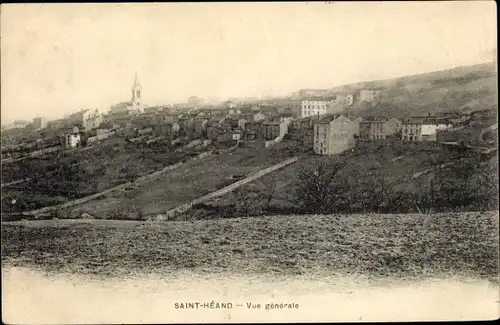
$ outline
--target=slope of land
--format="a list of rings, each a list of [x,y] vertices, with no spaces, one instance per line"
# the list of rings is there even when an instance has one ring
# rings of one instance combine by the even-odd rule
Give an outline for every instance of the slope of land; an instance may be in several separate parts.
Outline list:
[[[184,165],[161,176],[147,184],[137,186],[125,192],[113,193],[102,199],[90,202],[76,207],[69,212],[68,216],[78,216],[83,213],[87,213],[97,218],[110,218],[137,219],[137,213],[143,215],[160,214],[188,202],[222,188],[237,181],[242,177],[262,169],[281,162],[291,156],[285,152],[278,152],[261,148],[237,148],[233,151],[224,153],[202,160],[188,162]]]
[[[468,112],[486,109],[498,110],[497,75],[496,65],[492,63],[487,63],[463,67],[392,79],[363,82],[336,87],[331,90],[335,92],[348,92],[356,94],[362,89],[381,90],[380,102],[375,105],[366,105],[357,101],[349,110],[351,114],[358,116],[379,115],[383,116],[406,117],[414,115],[424,115],[446,111],[459,111]]]
[[[341,212],[345,213],[374,212],[409,213],[431,209],[435,211],[478,211],[482,209],[498,209],[498,158],[495,152],[490,155],[480,154],[473,150],[451,147],[449,148],[430,143],[419,143],[410,145],[397,142],[378,143],[366,142],[358,145],[355,149],[334,157],[318,156],[306,156],[296,163],[243,186],[237,191],[205,202],[196,206],[185,218],[199,219],[226,218],[251,215],[299,213],[301,208],[298,196],[298,191],[305,191],[298,174],[311,170],[323,164],[329,167],[341,162],[347,163],[336,175],[329,187],[333,198],[332,202],[321,201],[322,206],[331,205],[326,213]]]
[[[95,146],[86,147],[86,149],[55,152],[11,164],[2,165],[2,184],[29,178],[26,182],[18,182],[2,189],[2,212],[22,212],[58,204],[85,197],[133,180],[140,177],[162,169],[167,166],[187,160],[192,156],[207,151],[207,148],[193,149],[189,153],[173,150],[169,143],[157,146],[143,144],[129,144],[125,139],[116,137]],[[15,200],[15,204],[10,203]]]

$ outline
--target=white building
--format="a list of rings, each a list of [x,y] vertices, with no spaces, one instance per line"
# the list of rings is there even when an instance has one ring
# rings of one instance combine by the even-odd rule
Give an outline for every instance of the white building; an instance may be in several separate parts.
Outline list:
[[[241,132],[238,130],[234,131],[232,133],[232,139],[233,141],[237,141],[241,140]]]
[[[301,113],[301,117],[307,117],[312,116],[323,115],[327,113],[327,101],[325,100],[304,100],[300,102]]]
[[[68,148],[73,148],[78,146],[81,141],[81,137],[80,134],[67,134],[65,138],[65,147]]]
[[[74,148],[78,146],[81,142],[81,136],[79,128],[76,126],[74,126],[72,132],[65,135],[65,142],[64,144],[66,148]]]
[[[86,131],[98,128],[98,126],[102,123],[103,119],[101,114],[99,113],[97,109],[93,110],[89,109],[82,109],[80,112],[74,113],[69,116],[69,121],[73,124],[79,125]]]
[[[425,122],[421,124],[421,135],[423,139],[433,139],[435,142],[437,131],[440,130],[445,130],[449,128],[453,127],[453,125],[442,122],[437,122],[440,124],[433,124]]]

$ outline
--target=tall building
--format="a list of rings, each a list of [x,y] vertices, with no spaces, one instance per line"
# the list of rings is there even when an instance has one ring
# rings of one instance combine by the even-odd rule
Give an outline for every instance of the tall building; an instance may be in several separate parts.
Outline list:
[[[359,124],[341,115],[329,115],[314,123],[314,153],[322,155],[335,155],[353,147],[356,142],[356,134],[359,133]]]
[[[133,85],[131,89],[132,93],[131,100],[127,102],[122,102],[111,106],[108,116],[109,119],[112,120],[130,119],[131,115],[143,113],[144,109],[144,105],[142,99],[142,88],[138,80],[138,77],[136,73]]]
[[[327,113],[327,101],[318,99],[316,100],[302,100],[300,104],[301,110],[301,117],[305,117],[323,115]]]
[[[142,89],[140,83],[139,84],[137,73],[135,76],[134,83],[132,87],[132,97],[131,102],[133,107],[133,111],[136,113],[142,113],[144,108],[144,107],[141,95],[141,91]]]

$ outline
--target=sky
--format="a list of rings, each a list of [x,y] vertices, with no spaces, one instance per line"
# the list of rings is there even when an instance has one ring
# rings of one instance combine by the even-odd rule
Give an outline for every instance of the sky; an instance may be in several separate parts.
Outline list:
[[[303,88],[327,88],[360,81],[383,79],[493,61],[496,48],[496,7],[493,1],[447,2],[365,2],[241,3],[71,4],[10,4],[1,6],[1,111],[2,125],[17,119],[31,119],[36,116],[56,118],[83,108],[96,108],[105,113],[113,103],[130,100],[134,75],[138,73],[144,104],[151,105],[185,102],[189,96],[224,99],[231,97],[285,95]]]

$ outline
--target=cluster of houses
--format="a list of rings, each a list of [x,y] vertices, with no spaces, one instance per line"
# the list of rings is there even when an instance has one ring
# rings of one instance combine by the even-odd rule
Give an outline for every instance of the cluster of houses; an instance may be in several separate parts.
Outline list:
[[[480,142],[493,133],[491,130],[496,130],[497,124],[484,121],[484,114],[491,115],[494,111],[484,111],[482,118],[475,120],[473,115],[453,113],[442,113],[438,115],[417,116],[404,119],[399,119],[392,117],[372,117],[351,119],[342,115],[331,115],[325,116],[312,123],[314,127],[314,152],[321,155],[335,155],[353,147],[357,141],[373,141],[393,139],[405,142],[437,142],[441,143]]]
[[[287,136],[312,146],[315,153],[321,155],[335,155],[353,147],[360,141],[375,141],[393,139],[405,142],[421,142],[425,141],[438,142],[455,141],[458,134],[465,134],[459,130],[479,130],[477,134],[467,135],[467,137],[478,138],[482,130],[490,125],[472,128],[462,125],[471,116],[454,113],[445,113],[437,115],[418,116],[402,119],[391,117],[352,117],[338,113],[331,113],[326,105],[317,101],[307,100],[299,101],[298,111],[291,108],[283,110],[271,108],[252,106],[242,107],[228,106],[224,109],[201,109],[177,113],[173,108],[150,110],[127,119],[114,119],[109,116],[98,124],[85,124],[76,132],[68,133],[66,143],[69,147],[77,146],[83,134],[89,127],[95,130],[94,138],[99,141],[115,134],[128,134],[130,138],[143,136],[175,138],[186,137],[192,140],[209,140],[214,142],[251,141],[257,140],[265,142],[266,147],[281,141]]]
[[[146,137],[154,138],[165,137],[174,141],[179,138],[220,142],[264,140],[266,147],[281,141],[286,137],[300,141],[312,147],[315,153],[321,155],[334,155],[351,148],[359,141],[375,141],[391,139],[397,139],[404,142],[418,142],[423,141],[446,142],[461,141],[460,138],[479,138],[484,134],[483,130],[491,125],[478,124],[472,128],[464,126],[464,121],[472,117],[455,113],[445,113],[438,115],[416,116],[404,119],[392,117],[353,117],[341,114],[348,111],[355,101],[371,103],[379,102],[381,94],[379,90],[361,90],[355,95],[348,93],[326,93],[316,90],[301,90],[295,97],[283,99],[273,99],[244,102],[227,101],[214,105],[205,104],[201,98],[191,96],[186,104],[158,106],[149,107],[143,104],[141,87],[136,75],[131,91],[132,95],[130,101],[113,105],[107,115],[102,115],[96,110],[85,109],[72,114],[61,120],[49,122],[46,127],[63,130],[64,147],[78,147],[85,143],[100,141],[114,135],[121,135],[129,138]],[[45,120],[36,120],[37,127],[45,126]]]

